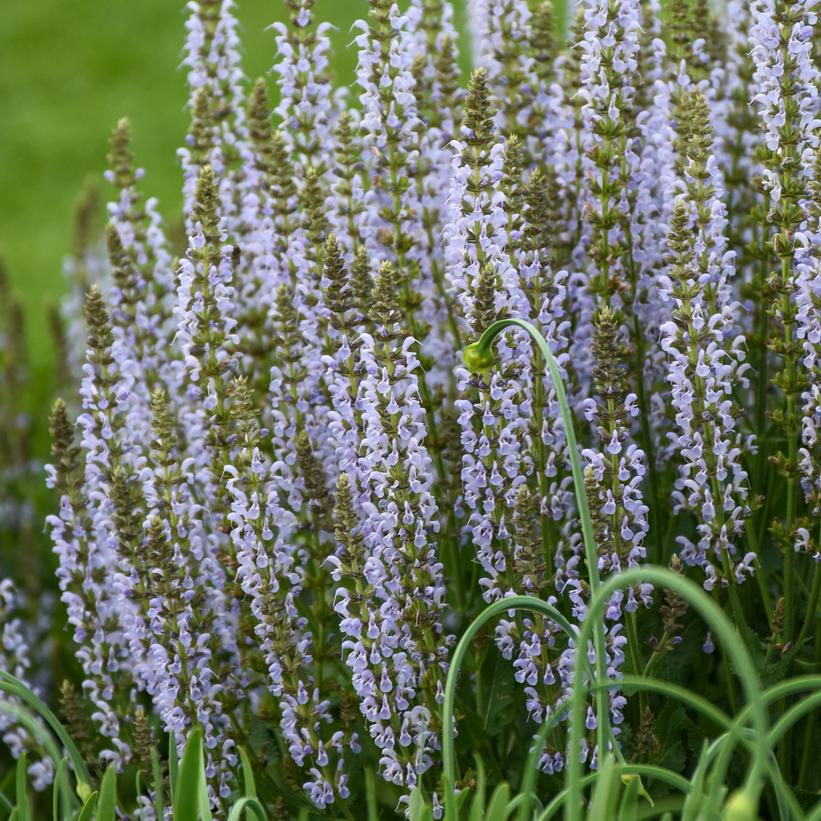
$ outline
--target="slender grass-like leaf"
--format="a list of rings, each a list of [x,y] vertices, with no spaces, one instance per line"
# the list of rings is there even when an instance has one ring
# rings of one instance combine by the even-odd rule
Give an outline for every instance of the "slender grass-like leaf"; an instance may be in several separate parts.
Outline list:
[[[238,750],[241,763],[244,785],[244,789],[245,797],[256,798],[256,788],[252,765],[249,757],[246,751],[243,747],[239,747]]]
[[[103,777],[100,787],[95,821],[115,821],[117,806],[116,771],[114,765],[110,764]]]
[[[164,799],[164,792],[165,788],[158,751],[152,747],[151,752],[151,759],[154,799],[154,805],[157,816],[160,819],[164,817],[165,804]]]
[[[58,738],[68,755],[78,781],[77,786],[77,792],[81,800],[85,800],[91,792],[91,779],[84,761],[70,736],[56,716],[44,702],[20,680],[6,672],[0,670],[0,690],[4,690],[28,703],[46,722]]]
[[[176,787],[179,764],[176,739],[175,733],[170,732],[168,742],[168,771],[170,795],[172,802],[176,791]]]
[[[409,803],[409,809],[410,821],[433,821],[433,816],[432,811],[425,800],[421,788],[415,787],[411,793]]]
[[[588,815],[591,820],[599,818],[616,818],[616,809],[620,791],[618,777],[613,757],[609,754],[604,756],[601,766],[594,783]]]
[[[28,761],[27,755],[24,751],[18,759],[16,770],[15,810],[18,821],[32,821],[30,798],[28,792],[28,771],[27,773]]]
[[[268,821],[268,817],[262,805],[257,798],[250,796],[246,796],[239,799],[233,806],[228,816],[228,821],[239,821],[243,817],[248,818],[252,814],[260,821]]]
[[[89,795],[77,817],[77,821],[91,821],[97,805],[98,793],[95,791]]]
[[[201,728],[195,728],[191,733],[185,746],[177,775],[174,793],[173,809],[175,821],[211,821],[212,817],[208,800],[206,778],[204,769],[203,736]]]
[[[482,821],[485,813],[486,781],[486,772],[481,757],[475,755],[476,769],[476,785],[471,804],[469,816],[469,821]]]
[[[512,811],[510,797],[510,787],[506,782],[498,785],[490,799],[485,816],[485,821],[507,821]]]

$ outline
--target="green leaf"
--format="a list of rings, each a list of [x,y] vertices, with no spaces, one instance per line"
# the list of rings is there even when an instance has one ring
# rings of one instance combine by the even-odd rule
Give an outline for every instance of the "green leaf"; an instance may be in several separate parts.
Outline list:
[[[201,728],[195,728],[191,733],[184,749],[177,776],[173,807],[175,821],[211,821],[211,814],[208,802],[206,781],[204,769],[203,736]]]
[[[486,786],[486,775],[484,765],[480,757],[475,755],[476,767],[476,787],[469,816],[469,821],[483,821],[485,808]]]
[[[244,812],[247,819],[249,811],[253,813],[259,821],[268,821],[268,817],[261,803],[255,797],[245,796],[238,801],[232,808],[228,817],[228,821],[239,821]]]
[[[69,764],[68,759],[62,758],[59,763],[56,770],[53,789],[53,805],[54,821],[63,821],[71,816],[73,810],[77,805],[77,799],[69,778]]]
[[[171,732],[169,735],[168,758],[169,776],[169,784],[170,794],[172,801],[175,794],[178,771],[178,762],[177,745],[175,733]]]
[[[491,738],[496,737],[508,723],[502,719],[515,704],[517,686],[510,663],[503,659],[498,651],[491,649],[482,665],[479,675],[481,677],[479,691],[482,699],[477,698],[477,710],[484,733]]]
[[[640,778],[635,775],[624,775],[621,780],[626,786],[619,808],[618,817],[619,821],[637,821],[638,815]]]
[[[485,821],[506,821],[512,811],[509,806],[510,802],[510,786],[506,783],[502,783],[497,786],[492,796],[485,815]]]
[[[116,779],[116,771],[113,764],[110,764],[103,777],[100,788],[96,816],[95,821],[115,821],[117,804]]]
[[[16,805],[15,809],[17,815],[18,821],[31,821],[31,806],[28,792],[27,753],[22,753],[17,762],[16,773],[16,791],[15,795]]]
[[[98,794],[95,790],[91,794],[86,801],[82,809],[78,815],[76,821],[91,821],[96,806]]]
[[[250,759],[246,751],[243,747],[239,747],[238,750],[241,762],[244,783],[245,797],[256,798],[256,788],[253,771]]]
[[[150,754],[151,755],[152,775],[154,787],[154,804],[158,820],[164,818],[164,791],[165,787],[158,753],[156,749],[152,747]]]
[[[424,798],[421,788],[417,787],[411,792],[409,805],[410,817],[410,821],[432,821],[433,818],[431,809],[427,804]]]
[[[34,711],[42,717],[59,739],[68,755],[77,778],[77,792],[81,800],[85,800],[90,789],[91,779],[86,766],[73,741],[68,733],[56,716],[40,698],[17,678],[4,671],[0,671],[0,690],[4,690],[26,702]]]
[[[591,821],[602,819],[616,818],[616,805],[620,791],[619,781],[615,768],[615,762],[612,755],[607,754],[599,771],[597,772],[587,818]],[[570,795],[569,800],[579,800],[574,796]]]
[[[682,810],[681,821],[696,821],[701,818],[701,810],[704,803],[704,790],[707,771],[709,765],[708,748],[706,740],[703,745],[696,769],[691,779],[691,790],[686,799]]]

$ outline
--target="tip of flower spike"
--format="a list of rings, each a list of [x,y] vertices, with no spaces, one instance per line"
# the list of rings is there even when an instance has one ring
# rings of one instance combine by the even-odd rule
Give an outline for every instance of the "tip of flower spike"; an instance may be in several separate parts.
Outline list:
[[[490,349],[484,349],[478,342],[467,345],[463,353],[463,361],[467,368],[473,373],[478,373],[491,368],[494,362],[494,357]]]

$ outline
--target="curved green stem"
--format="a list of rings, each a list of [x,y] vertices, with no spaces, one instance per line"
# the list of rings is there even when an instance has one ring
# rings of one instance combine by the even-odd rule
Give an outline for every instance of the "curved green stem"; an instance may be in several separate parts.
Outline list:
[[[577,631],[566,618],[557,609],[543,601],[531,596],[512,596],[496,602],[485,608],[470,625],[462,636],[454,653],[448,670],[442,712],[442,749],[445,816],[448,821],[457,821],[456,799],[454,790],[455,782],[454,730],[454,710],[457,678],[462,664],[473,640],[488,621],[503,613],[513,610],[528,610],[546,615],[553,621],[572,639]]]
[[[763,775],[767,769],[768,744],[768,718],[764,704],[761,699],[761,690],[755,668],[746,650],[738,640],[733,625],[718,605],[700,588],[692,582],[667,569],[649,567],[631,569],[609,579],[592,595],[587,617],[581,624],[577,646],[582,651],[597,632],[602,611],[610,596],[619,590],[644,582],[651,583],[658,587],[668,587],[690,603],[708,623],[721,644],[724,652],[730,656],[743,685],[751,714],[755,736],[752,748],[752,761],[746,780],[746,789],[756,801],[761,791]],[[583,708],[585,692],[584,687],[574,687],[572,694],[570,740],[568,756],[567,783],[574,800],[567,802],[565,816],[570,821],[581,821],[581,761],[579,756],[583,726]],[[582,682],[583,668],[581,662],[584,652],[576,652],[574,681]]]
[[[595,594],[600,584],[597,553],[574,424],[558,362],[542,334],[530,323],[520,319],[510,319],[495,321],[482,335],[478,341],[466,347],[463,356],[466,366],[473,372],[481,372],[490,369],[496,361],[491,348],[499,334],[507,328],[515,327],[526,331],[534,341],[547,366],[560,408],[565,433],[585,551],[588,579],[591,595]],[[597,743],[602,755],[606,749],[609,736],[609,708],[606,691],[600,691],[596,707],[597,717]],[[603,681],[606,677],[605,650],[604,636],[600,629],[592,636],[596,658],[596,678]]]
[[[643,776],[657,779],[677,789],[684,794],[688,794],[691,788],[691,783],[684,777],[667,769],[651,765],[641,764],[616,764],[615,769],[618,774]],[[566,802],[570,794],[570,788],[565,788],[555,796],[538,817],[537,821],[548,821]],[[581,786],[585,787],[596,780],[598,773],[594,771],[581,779]]]

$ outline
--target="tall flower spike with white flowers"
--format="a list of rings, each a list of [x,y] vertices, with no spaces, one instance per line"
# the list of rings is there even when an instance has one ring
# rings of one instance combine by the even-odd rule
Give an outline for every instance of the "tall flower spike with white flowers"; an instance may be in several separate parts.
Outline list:
[[[195,190],[201,167],[207,164],[213,168],[219,184],[223,215],[232,219],[238,216],[242,199],[241,182],[238,165],[248,136],[245,118],[244,85],[245,80],[241,65],[238,26],[234,0],[191,0],[187,5],[189,13],[186,23],[187,34],[183,63],[186,68],[191,100],[192,125],[186,138],[186,146],[178,151],[182,164],[184,179],[184,210],[187,217],[194,205]]]
[[[420,284],[424,285],[421,313],[432,327],[431,334],[426,341],[425,354],[441,366],[433,377],[439,383],[446,379],[457,352],[462,346],[454,312],[453,295],[446,292],[444,250],[439,229],[447,204],[452,155],[448,144],[454,135],[457,98],[456,93],[459,66],[452,4],[443,0],[413,0],[410,13],[416,17],[414,72],[416,80],[415,93],[420,121],[419,150],[413,173],[421,211],[420,237],[410,254],[420,271]]]
[[[360,449],[354,474],[362,496],[361,512],[356,516],[347,476],[337,484],[337,553],[332,571],[335,581],[344,583],[334,598],[346,639],[342,647],[369,731],[380,752],[380,772],[387,781],[412,789],[431,766],[440,744],[435,705],[441,701],[451,638],[445,634],[442,621],[445,591],[442,565],[438,557],[434,535],[438,530],[438,511],[432,492],[434,469],[425,444],[426,424],[415,371],[419,363],[412,351],[414,340],[400,331],[401,314],[397,307],[399,277],[393,264],[385,261],[378,274],[372,312],[373,334],[362,334],[358,357],[366,377],[358,383],[356,405],[361,411]],[[364,576],[350,575],[354,566],[361,566]]]
[[[531,14],[527,0],[489,0],[482,59],[478,65],[486,68],[492,92],[499,102],[496,118],[497,127],[506,135],[515,134],[522,136],[527,129],[523,117],[527,116],[526,108],[531,101],[531,92],[526,81],[533,69],[532,58],[529,53]]]
[[[305,519],[303,506],[311,506],[311,482],[296,483],[295,469],[266,465],[260,434],[254,415],[253,398],[244,379],[232,382],[232,412],[241,446],[233,464],[227,467],[228,487],[233,497],[231,514],[232,534],[238,558],[240,584],[251,602],[255,633],[260,642],[268,675],[267,686],[279,704],[279,725],[291,759],[305,772],[304,790],[320,809],[348,794],[342,756],[345,746],[357,747],[355,735],[346,737],[333,723],[329,702],[320,691],[316,676],[327,650],[317,643],[300,611],[300,601],[308,575],[322,573],[321,560],[311,556],[311,551],[298,548],[300,521]],[[301,465],[307,436],[303,431],[297,438],[297,462]],[[294,481],[289,493],[282,493],[284,481],[290,478]],[[321,590],[314,601],[317,609],[325,605]],[[320,622],[328,617],[318,612]],[[279,481],[270,479],[280,473]],[[320,656],[315,666],[314,654]]]
[[[290,25],[276,21],[272,26],[276,34],[276,41],[279,58],[273,69],[279,76],[280,100],[275,112],[282,119],[282,127],[292,153],[299,162],[317,168],[325,168],[330,161],[329,148],[332,144],[333,97],[328,75],[330,45],[327,33],[332,27],[329,23],[314,24],[312,10],[316,0],[285,0],[290,13]]]
[[[449,219],[444,230],[449,282],[458,302],[464,329],[463,337],[476,339],[499,315],[527,315],[526,301],[507,251],[507,216],[501,187],[505,161],[505,146],[496,137],[486,70],[477,68],[470,81],[460,141],[453,141],[455,154],[450,193]],[[493,601],[505,593],[503,561],[496,555],[497,528],[504,522],[504,510],[512,505],[515,493],[529,469],[528,454],[517,445],[525,440],[530,427],[529,403],[521,401],[522,385],[529,384],[521,369],[529,373],[529,349],[519,358],[513,353],[521,351],[522,338],[499,343],[505,369],[475,383],[465,367],[454,370],[460,397],[456,402],[463,450],[461,475],[469,529],[486,577],[481,581],[486,599]],[[481,429],[474,427],[477,420],[481,420]]]
[[[749,513],[749,482],[742,463],[742,452],[755,449],[753,441],[744,439],[737,427],[732,388],[745,382],[745,340],[736,334],[738,305],[731,298],[730,281],[734,275],[733,253],[726,251],[726,207],[723,203],[723,180],[715,165],[707,102],[696,92],[688,106],[694,119],[687,150],[686,189],[676,200],[669,238],[671,268],[661,284],[672,311],[672,319],[661,326],[662,346],[671,361],[668,373],[676,429],[670,436],[681,465],[674,493],[675,508],[693,511],[698,521],[698,543],[680,537],[682,560],[703,567],[707,590],[720,580],[723,586],[742,582],[751,571],[755,554],[738,555],[737,542]]]
[[[236,662],[239,609],[244,606],[238,585],[229,583],[225,565],[236,561],[226,525],[230,506],[230,494],[223,480],[225,466],[231,464],[230,407],[228,384],[237,367],[236,313],[233,281],[238,247],[226,245],[225,221],[218,218],[218,197],[215,174],[209,165],[200,171],[194,205],[190,217],[192,229],[186,255],[180,263],[174,316],[177,322],[176,342],[182,354],[187,401],[178,414],[180,425],[187,435],[186,465],[190,471],[192,496],[202,508],[202,514],[192,524],[190,537],[208,561],[210,605],[218,615],[211,636],[215,658],[229,667]]]
[[[799,516],[799,478],[798,453],[802,416],[800,404],[801,383],[805,380],[800,346],[797,342],[797,247],[799,228],[807,216],[805,195],[821,130],[821,121],[818,116],[819,72],[813,60],[813,26],[816,21],[816,0],[757,0],[752,5],[753,24],[750,31],[751,55],[755,66],[753,106],[758,109],[764,134],[763,187],[770,200],[770,210],[766,217],[765,234],[774,253],[766,260],[772,267],[766,282],[771,302],[764,337],[774,360],[771,366],[781,405],[774,417],[786,440],[786,451],[774,455],[775,463],[787,480],[787,498],[783,518],[773,531],[784,548],[784,580],[785,616],[782,637],[787,642],[794,638],[796,609],[793,605],[795,585],[794,553],[789,547]]]
[[[220,617],[219,599],[210,588],[213,579],[219,577],[212,567],[213,557],[203,554],[197,542],[190,478],[181,463],[172,405],[164,389],[156,389],[151,398],[152,426],[150,458],[140,474],[145,499],[150,511],[144,523],[144,560],[150,570],[144,582],[149,605],[145,618],[146,633],[142,640],[148,644],[140,679],[152,699],[166,732],[175,732],[180,751],[194,726],[203,727],[208,760],[207,769],[209,778],[215,774],[217,765],[215,758],[229,766],[235,761],[233,742],[223,736],[227,717],[223,714],[221,692],[214,668],[220,649],[215,643],[215,620]],[[222,787],[227,773],[222,770]]]
[[[98,515],[91,511],[86,486],[100,470],[87,465],[85,451],[75,443],[77,431],[63,402],[57,401],[54,406],[50,420],[53,464],[47,467],[47,484],[59,494],[59,513],[49,516],[46,523],[58,558],[57,578],[77,646],[76,654],[84,673],[84,689],[94,708],[92,718],[101,734],[114,746],[102,754],[116,763],[126,760],[131,752],[121,735],[121,722],[113,703],[115,692],[119,692],[123,672],[118,660],[122,643],[120,608],[122,602],[106,583],[107,571],[117,563],[106,538],[99,539]],[[89,440],[85,435],[84,448]]]
[[[658,345],[659,326],[666,315],[657,280],[665,267],[666,243],[677,179],[675,158],[671,95],[665,72],[667,47],[661,38],[660,8],[658,0],[649,0],[643,7],[642,70],[638,104],[641,108],[636,116],[638,162],[635,168],[630,232],[633,240],[633,260],[637,269],[631,309],[640,329],[633,342],[640,344],[636,360],[642,364],[652,439],[658,441],[660,432],[666,428],[664,377],[666,369],[665,355]],[[656,462],[662,458],[657,451]],[[655,465],[647,465],[655,472]]]
[[[135,363],[152,389],[159,379],[170,387],[174,380],[163,358],[174,330],[171,313],[174,288],[171,254],[156,199],[144,197],[138,186],[144,171],[135,167],[130,142],[130,126],[127,119],[118,122],[111,139],[109,158],[110,168],[105,175],[118,192],[117,199],[108,205],[109,223],[116,232],[119,247],[109,238],[109,257],[113,251],[120,256],[120,268],[130,267],[134,273],[129,277],[132,293],[126,294],[114,284],[109,300],[115,329],[122,321],[123,331],[129,336]]]
[[[590,284],[591,291],[614,308],[619,307],[619,281],[625,282],[629,276],[628,264],[624,257],[633,251],[625,247],[625,229],[630,220],[627,184],[638,161],[629,134],[631,127],[629,117],[636,92],[641,15],[639,0],[588,0],[585,7],[584,39],[579,45],[583,52],[580,70],[580,96],[584,103],[581,113],[585,124],[584,166],[587,179],[586,207],[592,231],[590,253],[595,265]]]
[[[20,612],[20,596],[11,579],[3,578],[0,582],[0,665],[0,671],[12,674],[29,687],[28,676],[31,667],[30,650]],[[24,753],[34,760],[28,767],[28,773],[33,787],[38,791],[46,788],[53,779],[54,772],[50,757],[46,754],[41,755],[37,741],[25,727],[14,720],[13,716],[3,711],[0,715],[0,737],[10,750],[13,758],[18,759]],[[21,707],[19,700],[4,693],[3,701]],[[49,732],[43,728],[43,733]]]
[[[821,559],[821,539],[812,527],[813,518],[818,519],[821,514],[821,456],[819,452],[819,433],[821,429],[821,145],[817,150],[808,208],[808,220],[796,236],[797,254],[796,275],[796,338],[801,344],[801,362],[805,375],[801,388],[801,444],[798,463],[804,495],[808,506],[808,515],[796,530],[795,543],[797,548],[811,554],[817,561]]]
[[[410,172],[418,160],[420,127],[413,74],[414,36],[408,16],[401,14],[397,5],[389,0],[370,0],[369,21],[360,20],[355,25],[359,33],[355,40],[358,50],[357,80],[361,89],[360,100],[363,110],[362,124],[365,150],[371,152],[374,160],[371,176],[374,185],[369,193],[374,207],[382,216],[377,222],[369,224],[366,240],[371,253],[380,247],[388,249],[410,291],[418,290],[418,274],[412,270],[408,253],[420,239],[421,229],[418,193]]]

